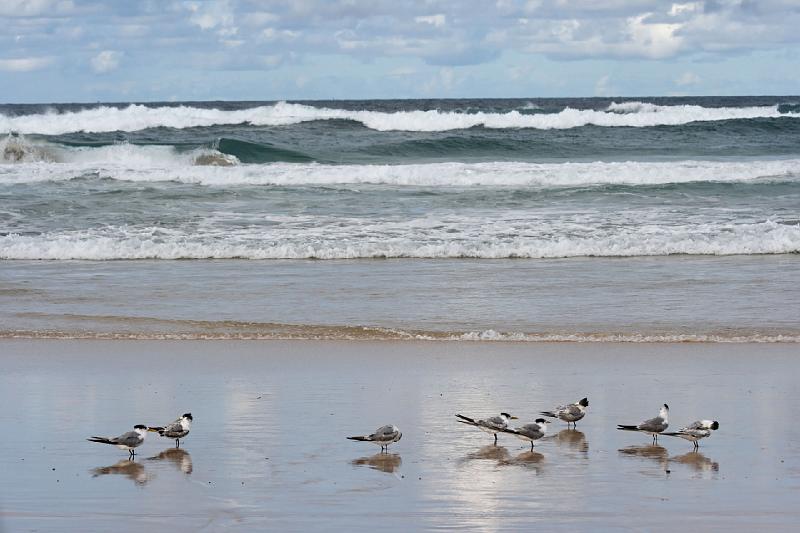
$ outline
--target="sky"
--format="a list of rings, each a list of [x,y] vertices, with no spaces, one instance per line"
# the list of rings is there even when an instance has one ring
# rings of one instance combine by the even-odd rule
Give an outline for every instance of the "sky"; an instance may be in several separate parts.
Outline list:
[[[222,100],[260,100],[430,98],[722,95],[800,95],[800,0],[706,0],[687,2],[644,0],[273,0],[123,0],[0,0],[0,103],[18,103]]]

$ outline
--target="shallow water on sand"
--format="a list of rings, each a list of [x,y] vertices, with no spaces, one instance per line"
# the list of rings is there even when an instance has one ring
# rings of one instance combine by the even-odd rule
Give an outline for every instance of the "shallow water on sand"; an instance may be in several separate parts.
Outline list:
[[[160,338],[172,335],[188,338],[353,338],[366,339],[440,338],[538,340],[639,340],[664,341],[701,340],[724,341],[739,340],[800,342],[800,255],[772,256],[556,259],[535,261],[517,260],[196,261],[0,261],[0,336],[116,337]]]
[[[384,530],[435,529],[507,530],[534,527],[670,529],[677,527],[791,529],[800,515],[795,504],[800,485],[800,430],[786,420],[787,408],[800,400],[794,377],[800,369],[796,345],[602,344],[496,344],[409,342],[259,342],[0,340],[4,372],[0,376],[0,422],[6,429],[0,463],[0,523],[6,530],[131,531],[149,527],[174,530],[345,530],[378,524]],[[589,396],[591,410],[574,432],[558,421],[550,427],[553,437],[540,442],[532,453],[527,444],[502,434],[496,448],[490,436],[454,422],[456,412],[480,417],[507,410],[529,423],[538,411]],[[701,417],[718,419],[721,428],[693,454],[687,441],[662,437],[654,448],[648,436],[614,430],[616,423],[635,423],[653,416],[664,401],[670,404],[673,429]],[[138,423],[161,425],[191,410],[196,423],[180,449],[151,433],[132,463],[125,452],[83,440],[93,434],[118,434]],[[385,455],[369,444],[346,441],[345,436],[366,433],[387,422],[400,426],[404,437]]]

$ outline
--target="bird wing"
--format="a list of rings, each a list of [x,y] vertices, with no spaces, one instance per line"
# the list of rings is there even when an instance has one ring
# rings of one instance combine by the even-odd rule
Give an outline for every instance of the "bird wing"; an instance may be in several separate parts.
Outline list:
[[[476,423],[490,429],[494,429],[501,430],[507,428],[507,423],[501,416],[496,416],[481,420]]]
[[[647,420],[643,422],[638,425],[638,429],[640,430],[652,432],[659,433],[665,430],[669,426],[662,417],[659,416],[654,418]]]
[[[165,426],[163,430],[166,433],[176,432],[180,432],[184,430],[180,418]]]
[[[373,440],[382,441],[382,442],[389,441],[395,438],[398,433],[392,425],[387,425],[379,428],[369,437]]]
[[[536,424],[527,424],[521,427],[515,429],[517,433],[533,439],[541,439],[544,435],[540,427]]]
[[[109,440],[114,444],[116,444],[134,447],[140,445],[142,438],[140,434],[134,431],[129,431],[119,436]]]

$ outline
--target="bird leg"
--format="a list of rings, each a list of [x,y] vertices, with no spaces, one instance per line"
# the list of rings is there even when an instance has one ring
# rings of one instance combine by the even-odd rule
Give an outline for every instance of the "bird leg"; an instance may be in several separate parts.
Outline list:
[[[494,445],[496,446],[498,438],[497,435],[497,433],[494,433]]]

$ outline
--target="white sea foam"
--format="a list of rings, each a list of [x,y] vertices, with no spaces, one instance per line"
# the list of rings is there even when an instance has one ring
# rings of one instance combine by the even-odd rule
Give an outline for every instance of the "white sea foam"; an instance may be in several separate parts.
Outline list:
[[[788,333],[784,334],[757,333],[743,334],[629,333],[548,333],[499,332],[492,330],[459,333],[406,331],[387,328],[361,328],[356,334],[355,327],[317,326],[292,326],[293,332],[280,331],[280,325],[276,328],[264,327],[262,331],[232,332],[220,332],[227,324],[221,324],[213,331],[159,332],[137,332],[125,331],[117,332],[82,330],[0,330],[0,339],[16,338],[29,339],[49,339],[168,340],[352,340],[360,341],[385,340],[397,341],[401,340],[443,342],[500,342],[533,343],[727,343],[735,344],[748,343],[800,343],[800,335]],[[252,329],[256,329],[258,324],[247,324]]]
[[[678,125],[692,122],[777,117],[800,118],[800,113],[780,113],[777,106],[731,107],[706,107],[694,105],[664,106],[640,102],[613,103],[605,110],[593,110],[566,108],[557,113],[541,114],[527,114],[514,110],[503,113],[470,113],[429,110],[385,112],[317,107],[301,104],[279,102],[275,104],[238,110],[226,110],[202,108],[183,105],[174,107],[150,107],[136,104],[121,108],[102,106],[82,110],[59,113],[54,112],[17,116],[0,115],[0,132],[15,132],[33,134],[54,135],[80,131],[91,132],[133,131],[156,127],[183,128],[246,123],[261,126],[281,126],[309,121],[338,119],[356,121],[369,128],[380,131],[443,131],[475,127],[502,128],[564,129],[590,125],[609,127],[645,127],[663,125]]]
[[[0,183],[22,183],[44,181],[59,181],[93,175],[125,181],[172,181],[217,186],[256,185],[280,185],[381,184],[398,186],[453,187],[478,186],[544,187],[562,187],[611,184],[649,185],[696,182],[737,182],[757,180],[792,181],[800,179],[800,159],[778,159],[727,161],[688,160],[664,162],[642,162],[638,161],[606,162],[529,163],[523,162],[445,163],[391,165],[327,165],[312,163],[279,163],[240,165],[231,167],[197,166],[203,154],[218,158],[229,158],[234,165],[237,158],[208,149],[179,153],[169,146],[139,146],[121,144],[96,148],[65,149],[58,152],[60,163],[54,164],[41,161],[0,165]]]
[[[413,220],[397,220],[330,217],[263,217],[262,224],[233,227],[210,220],[204,226],[181,228],[115,226],[75,231],[59,231],[36,235],[9,234],[0,237],[0,259],[75,259],[98,260],[133,259],[300,259],[413,258],[527,258],[659,256],[678,254],[703,255],[780,254],[800,252],[800,224],[781,224],[770,221],[745,224],[721,223],[693,223],[690,219],[684,224],[642,223],[635,226],[611,227],[596,220],[578,221],[550,221],[547,217],[522,219],[511,213],[506,220],[489,220],[477,217],[424,218]]]

